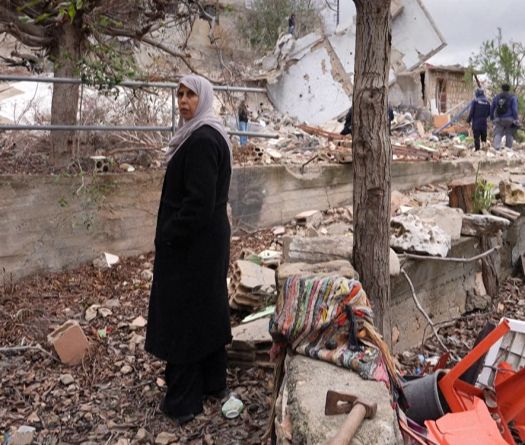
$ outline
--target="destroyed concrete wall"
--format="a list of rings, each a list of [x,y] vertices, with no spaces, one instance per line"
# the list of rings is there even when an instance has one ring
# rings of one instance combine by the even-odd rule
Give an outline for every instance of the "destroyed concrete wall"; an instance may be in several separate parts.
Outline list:
[[[465,79],[465,69],[453,70],[438,67],[427,69],[425,73],[425,104],[433,114],[438,113],[444,114],[453,109],[457,111],[473,97],[473,87],[468,84]]]
[[[421,73],[415,72],[416,73],[399,74],[397,77],[395,82],[389,87],[389,102],[393,107],[406,106],[420,108],[425,106],[424,98],[425,90],[421,80]]]
[[[90,183],[89,178],[73,177],[31,175],[31,182],[23,175],[0,175],[0,268],[4,267],[8,278],[11,274],[15,279],[38,272],[56,271],[90,261],[104,251],[124,256],[150,252],[153,248],[153,240],[163,171],[150,171],[125,174],[105,174],[96,177],[95,183]],[[299,212],[314,208],[320,210],[352,204],[352,172],[350,164],[310,169],[303,175],[284,166],[262,167],[234,167],[230,195],[234,226],[251,229],[267,227],[289,221]],[[392,166],[392,190],[406,190],[418,185],[475,175],[475,166],[468,161],[446,162],[395,162]],[[509,164],[502,161],[482,164],[480,171],[491,171]],[[525,232],[515,237],[525,237]]]
[[[352,79],[354,68],[355,36],[355,27],[354,22],[355,8],[345,7],[342,11],[340,26],[333,32],[333,27],[326,25],[322,41],[311,44],[301,57],[295,56],[275,64],[275,69],[281,69],[278,78],[273,74],[269,77],[268,94],[277,109],[283,113],[287,113],[301,121],[313,124],[319,124],[335,118],[345,113],[349,107],[352,88]],[[392,24],[392,47],[390,81],[394,82],[396,73],[412,70],[445,46],[444,40],[422,4],[419,0],[401,0],[392,4],[395,13]],[[300,38],[297,45],[303,44]]]

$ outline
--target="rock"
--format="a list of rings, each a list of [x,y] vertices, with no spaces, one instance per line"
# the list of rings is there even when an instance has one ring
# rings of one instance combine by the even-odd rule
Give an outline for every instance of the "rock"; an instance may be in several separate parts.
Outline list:
[[[433,226],[428,223],[423,222],[419,217],[409,214],[403,214],[392,218],[391,223],[392,234],[390,240],[390,245],[394,250],[418,254],[446,257],[451,247],[451,237],[438,226]]]
[[[437,226],[450,235],[452,241],[460,239],[461,235],[463,216],[463,211],[459,208],[454,208],[443,206],[431,205],[431,206],[416,208],[410,210],[406,213],[418,216],[422,221]]]
[[[368,401],[377,403],[377,414],[373,420],[365,420],[355,434],[352,443],[363,445],[394,445],[403,443],[399,430],[396,413],[392,408],[390,394],[384,383],[375,381],[361,379],[357,373],[328,363],[298,355],[292,355],[286,364],[286,377],[281,390],[286,390],[289,394],[281,400],[287,401],[286,406],[292,425],[293,438],[292,443],[311,444],[322,444],[334,436],[346,419],[346,415],[328,416],[324,415],[324,404],[327,390],[334,390],[339,392],[351,394]],[[277,410],[279,414],[283,412],[283,407],[278,405]],[[284,419],[278,419],[279,423]]]
[[[100,307],[100,305],[96,304],[94,304],[87,308],[85,314],[85,320],[89,322],[96,318],[98,314],[98,310]]]
[[[346,223],[341,222],[337,222],[326,226],[327,234],[330,235],[344,235],[347,233],[351,232],[351,225]]]
[[[273,234],[276,236],[284,235],[286,232],[286,230],[284,226],[275,226],[277,227],[273,227],[272,230]]]
[[[142,280],[147,281],[152,281],[153,277],[153,273],[152,270],[146,269],[142,271],[141,270],[140,276]]]
[[[321,263],[336,260],[346,260],[351,261],[353,248],[353,236],[349,234],[346,236],[338,236],[302,237],[298,236],[290,237],[283,237],[283,257],[285,262]]]
[[[400,262],[398,257],[395,251],[391,248],[389,249],[390,253],[390,258],[389,262],[390,276],[398,276],[400,273]]]
[[[131,164],[125,163],[123,163],[119,165],[119,167],[120,169],[128,172],[134,172],[135,170],[135,169]]]
[[[34,427],[29,426],[25,425],[21,425],[13,435],[9,441],[9,445],[30,445],[33,441],[34,436],[36,431]]]
[[[71,384],[75,381],[72,375],[70,374],[62,374],[60,377],[60,381],[63,385],[67,386]]]
[[[136,329],[145,327],[147,324],[147,320],[143,318],[145,317],[139,316],[138,316],[131,322],[130,327],[132,329]]]
[[[109,268],[113,265],[117,264],[119,261],[119,257],[116,255],[110,253],[104,252],[104,253],[94,260],[93,261],[93,266],[100,269],[105,269]]]
[[[298,214],[294,217],[295,220],[298,225],[306,226],[310,226],[316,228],[321,224],[322,220],[322,213],[317,210],[308,210],[310,211],[305,211]]]
[[[165,445],[174,444],[178,441],[178,436],[174,434],[166,432],[162,432],[157,435],[157,436],[154,443],[157,445]]]
[[[297,263],[282,263],[277,270],[277,277],[279,289],[282,289],[282,287],[287,278],[294,275],[302,275],[306,276],[314,274],[317,275],[335,275],[358,279],[358,274],[348,260],[336,260],[328,262],[310,264],[301,262]]]
[[[480,235],[488,236],[496,234],[499,230],[503,230],[510,226],[510,222],[508,219],[492,215],[470,214],[464,214],[463,219],[461,234],[467,236],[482,236]]]
[[[102,307],[98,309],[98,313],[104,318],[109,317],[107,316],[112,315],[112,311],[108,308]]]
[[[144,428],[139,428],[134,438],[134,441],[139,441],[137,442],[146,441],[150,435],[150,433]]]
[[[468,289],[466,293],[465,310],[467,312],[478,310],[485,310],[488,308],[492,301],[491,297],[487,294],[483,295],[476,295],[476,293],[469,290]]]
[[[125,438],[119,438],[115,444],[116,445],[129,445],[129,440]]]
[[[525,190],[522,185],[508,181],[501,181],[499,185],[500,193],[502,199],[504,204],[512,206],[515,205],[521,205],[525,204]]]
[[[124,365],[120,370],[121,373],[125,375],[130,374],[133,370],[133,368],[132,367],[128,365]]]

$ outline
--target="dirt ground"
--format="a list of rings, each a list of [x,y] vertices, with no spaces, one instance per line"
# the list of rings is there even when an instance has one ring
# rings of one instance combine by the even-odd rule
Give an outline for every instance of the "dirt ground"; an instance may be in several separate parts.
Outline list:
[[[0,290],[0,434],[22,425],[34,426],[37,430],[35,444],[127,444],[152,443],[164,437],[181,444],[231,445],[259,444],[266,430],[272,391],[272,375],[268,370],[231,368],[228,372],[228,384],[243,400],[246,408],[238,419],[227,420],[220,413],[220,401],[206,401],[204,414],[181,429],[158,410],[163,391],[163,363],[143,351],[144,328],[131,325],[138,316],[146,318],[150,281],[144,271],[151,268],[153,254],[136,257],[121,258],[120,264],[102,271],[90,264],[60,273],[37,276],[13,283],[3,274]],[[473,312],[437,326],[443,341],[453,354],[462,357],[470,350],[477,334],[488,321],[498,322],[502,316],[520,319],[525,318],[525,285],[521,278],[510,278],[502,285],[498,296],[486,311]],[[65,366],[56,359],[45,339],[52,329],[70,318],[79,320],[92,345],[90,353],[81,365],[74,367]],[[417,373],[430,371],[426,360],[444,353],[427,328],[427,340],[420,346],[397,356],[402,372]],[[247,251],[259,251],[273,241],[273,233],[267,231],[239,234],[233,238],[231,256],[233,261]],[[89,322],[85,321],[85,312],[93,303],[109,309],[110,313],[100,314]],[[232,323],[237,324],[244,314],[232,311]],[[16,350],[27,345],[40,345],[41,349]]]
[[[120,264],[101,271],[90,264],[65,272],[32,277],[13,284],[4,274],[0,289],[0,434],[20,425],[35,426],[38,433],[34,443],[45,444],[98,444],[153,443],[162,432],[173,434],[172,439],[182,444],[260,444],[267,425],[271,392],[271,372],[265,369],[228,369],[228,385],[244,401],[245,409],[238,419],[228,420],[220,415],[220,401],[206,401],[204,414],[181,429],[158,410],[163,391],[163,363],[143,351],[144,329],[132,326],[132,321],[140,316],[146,318],[150,282],[143,272],[151,268],[153,254],[121,259]],[[70,318],[79,320],[92,345],[89,355],[78,367],[65,366],[55,359],[45,339],[52,329]],[[232,258],[238,258],[242,251],[267,243],[268,232],[235,237],[232,246]],[[100,313],[90,323],[84,320],[85,311],[95,303],[112,311],[104,317]],[[42,349],[16,350],[12,347],[41,344]],[[233,312],[232,318],[234,325],[244,314]]]

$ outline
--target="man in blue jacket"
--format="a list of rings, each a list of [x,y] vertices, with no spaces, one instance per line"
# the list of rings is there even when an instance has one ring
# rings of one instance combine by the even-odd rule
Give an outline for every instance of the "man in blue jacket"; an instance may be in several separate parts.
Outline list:
[[[493,100],[490,113],[491,120],[493,121],[495,134],[494,139],[494,147],[497,151],[500,149],[502,137],[505,135],[506,147],[510,149],[512,148],[514,132],[518,125],[518,106],[517,97],[510,93],[510,86],[507,84],[502,84],[502,92],[497,95]]]
[[[474,138],[475,150],[476,151],[480,150],[481,146],[480,141],[485,143],[487,139],[487,120],[490,115],[491,106],[482,89],[478,88],[475,92],[475,99],[471,102],[469,114],[467,120],[468,123],[472,123],[472,129]]]

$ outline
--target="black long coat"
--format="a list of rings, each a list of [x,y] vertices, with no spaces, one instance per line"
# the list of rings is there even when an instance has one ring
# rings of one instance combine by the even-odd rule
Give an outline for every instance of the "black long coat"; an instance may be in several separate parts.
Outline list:
[[[155,259],[145,346],[146,350],[159,358],[175,364],[196,362],[231,341],[231,333],[226,280],[229,260],[230,228],[226,210],[231,173],[230,155],[228,145],[218,131],[209,126],[203,126],[193,132],[168,163],[162,188],[155,239]]]

